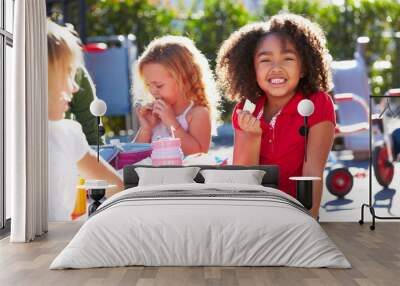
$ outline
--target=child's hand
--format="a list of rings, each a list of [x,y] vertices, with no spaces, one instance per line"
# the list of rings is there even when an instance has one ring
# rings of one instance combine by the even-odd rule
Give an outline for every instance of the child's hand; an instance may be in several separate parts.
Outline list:
[[[145,130],[147,130],[152,131],[152,130],[160,121],[160,120],[157,116],[152,113],[152,104],[150,103],[151,104],[147,104],[144,106],[139,106],[135,108],[139,121],[141,127]]]
[[[257,118],[250,113],[251,112],[241,110],[237,110],[238,120],[239,127],[244,131],[247,132],[252,133],[256,135],[261,135],[262,133],[260,122]]]
[[[176,126],[177,124],[176,116],[174,111],[170,105],[163,100],[161,99],[156,99],[153,106],[153,114],[158,116],[161,120],[166,126]]]

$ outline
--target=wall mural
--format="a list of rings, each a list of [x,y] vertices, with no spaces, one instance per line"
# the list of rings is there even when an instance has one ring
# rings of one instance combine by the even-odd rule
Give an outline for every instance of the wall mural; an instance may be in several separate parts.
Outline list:
[[[103,180],[104,184],[122,185],[114,176],[121,175],[125,166],[134,164],[154,166],[177,165],[212,165],[216,166],[274,164],[280,167],[279,188],[295,198],[298,176],[307,177],[322,196],[319,210],[310,209],[322,221],[357,221],[360,217],[360,206],[369,200],[370,114],[372,119],[372,196],[377,215],[400,216],[398,196],[396,192],[400,184],[398,176],[400,144],[400,103],[395,97],[398,91],[392,90],[392,98],[377,98],[372,101],[371,115],[368,104],[372,93],[367,62],[368,37],[356,38],[354,57],[343,60],[332,60],[319,27],[313,26],[312,22],[300,16],[292,15],[287,18],[278,15],[269,19],[269,27],[258,24],[240,26],[235,30],[243,33],[239,36],[233,32],[223,39],[214,56],[215,62],[210,63],[207,55],[200,50],[195,41],[185,36],[165,35],[149,39],[145,46],[133,35],[85,37],[81,56],[74,78],[79,87],[67,101],[69,107],[65,116],[80,123],[85,138],[98,162],[113,168],[112,173],[103,176],[116,179],[111,182]],[[71,217],[77,218],[86,211],[85,188],[100,189],[97,195],[92,191],[92,213],[105,195],[104,186],[96,186],[96,180],[80,180],[81,187],[77,192],[75,209]],[[309,45],[298,47],[296,36],[285,30],[280,21],[289,21],[300,34],[309,30]],[[76,34],[72,27],[62,28],[64,33]],[[263,31],[251,40],[249,34]]]

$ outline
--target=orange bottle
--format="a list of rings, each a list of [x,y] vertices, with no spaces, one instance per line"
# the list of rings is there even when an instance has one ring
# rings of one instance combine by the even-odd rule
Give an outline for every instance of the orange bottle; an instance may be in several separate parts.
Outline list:
[[[86,213],[87,205],[87,201],[86,190],[83,188],[79,188],[79,187],[80,186],[85,184],[85,180],[82,178],[79,179],[79,186],[78,186],[77,191],[75,205],[74,209],[71,214],[71,219],[74,220],[78,218]]]

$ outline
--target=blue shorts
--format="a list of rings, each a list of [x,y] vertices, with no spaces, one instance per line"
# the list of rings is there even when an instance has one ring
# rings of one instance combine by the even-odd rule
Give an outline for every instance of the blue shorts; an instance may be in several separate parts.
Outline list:
[[[400,128],[398,128],[394,130],[392,134],[393,144],[393,149],[394,155],[396,158],[399,153],[400,155]]]

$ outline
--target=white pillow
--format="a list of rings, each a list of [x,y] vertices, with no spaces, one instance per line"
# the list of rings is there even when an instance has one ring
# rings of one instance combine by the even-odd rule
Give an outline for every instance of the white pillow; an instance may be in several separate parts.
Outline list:
[[[205,180],[205,183],[231,183],[242,184],[261,185],[264,176],[266,172],[262,170],[249,169],[247,170],[219,170],[212,169],[208,170],[204,170],[200,171]]]
[[[154,168],[138,167],[134,169],[138,175],[139,179],[138,186],[156,185],[175,184],[191,183],[195,183],[194,179],[201,168],[197,167],[167,168]]]

